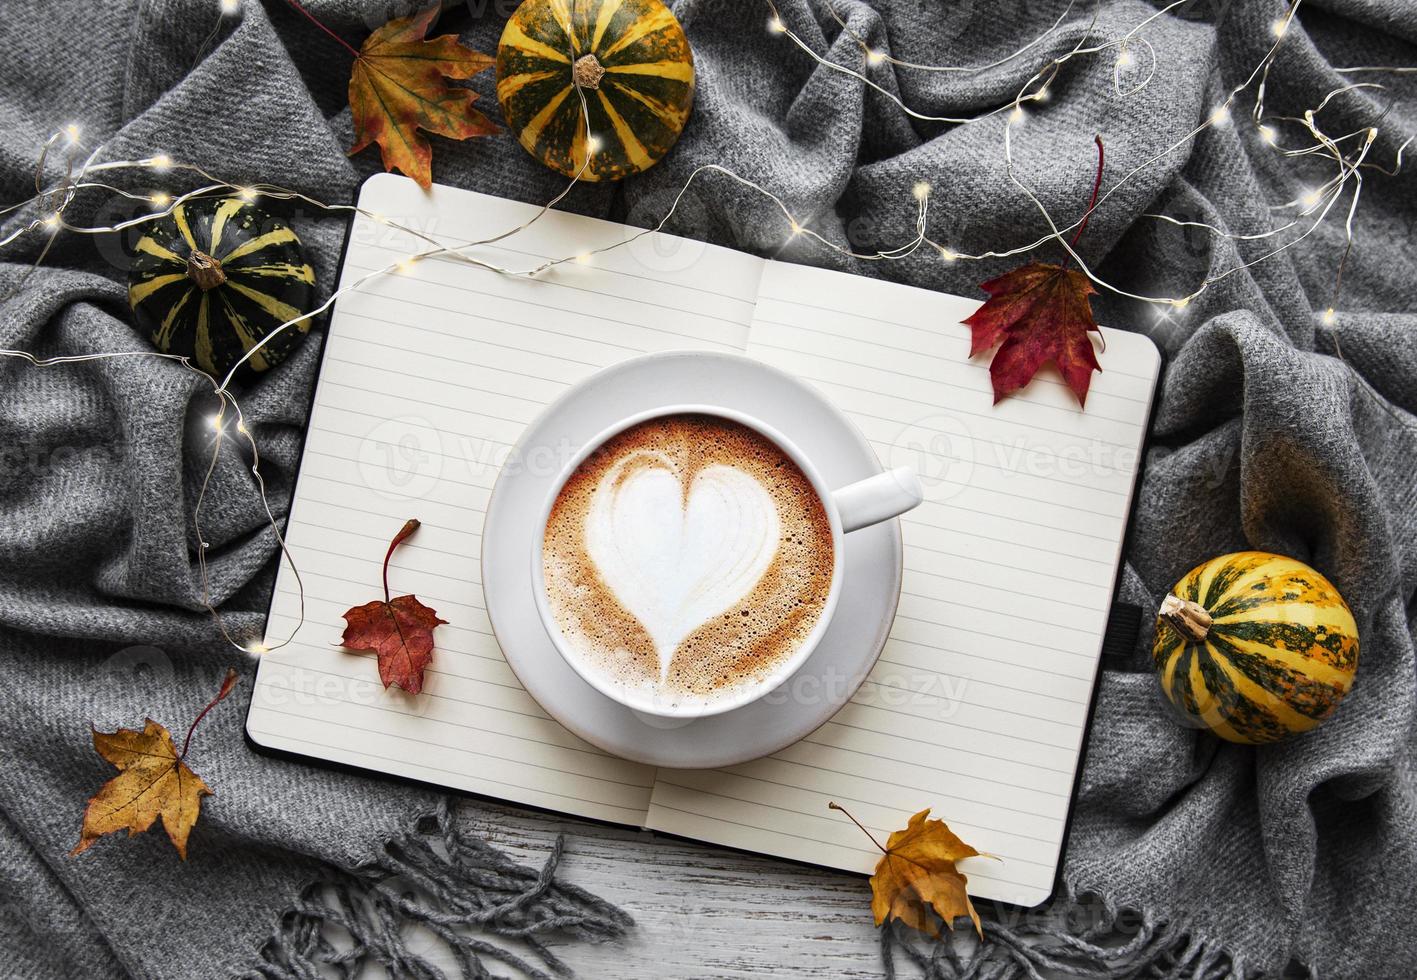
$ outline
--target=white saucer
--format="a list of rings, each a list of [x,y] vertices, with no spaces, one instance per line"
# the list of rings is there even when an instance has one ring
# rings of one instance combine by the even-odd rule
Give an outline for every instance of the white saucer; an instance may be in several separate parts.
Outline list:
[[[723,714],[689,720],[671,720],[639,714],[596,691],[565,662],[547,636],[534,603],[528,560],[537,519],[561,466],[587,440],[620,419],[653,407],[694,402],[729,407],[759,418],[795,442],[833,487],[843,486],[883,471],[872,449],[852,423],[816,391],[780,370],[743,356],[701,352],[666,352],[634,358],[604,369],[564,394],[528,427],[495,483],[485,518],[482,548],[482,580],[488,616],[505,656],[523,686],[549,714],[577,736],[613,754],[650,765],[677,768],[718,768],[769,755],[803,738],[824,723],[851,697],[879,656],[894,617],[901,589],[902,545],[897,519],[849,534],[845,539],[842,594],[834,619],[816,651],[792,677],[762,699]]]

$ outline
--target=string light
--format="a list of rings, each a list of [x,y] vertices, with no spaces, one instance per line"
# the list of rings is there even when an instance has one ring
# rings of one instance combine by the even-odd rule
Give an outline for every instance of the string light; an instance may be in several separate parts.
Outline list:
[[[246,646],[246,651],[255,656],[260,656],[269,652],[269,648],[264,642],[253,641]]]
[[[577,255],[575,261],[579,264],[585,265],[590,263],[592,259],[590,253],[584,252]]]
[[[81,134],[81,128],[76,124],[69,124],[64,131],[70,144],[78,144]]]
[[[236,14],[240,11],[240,0],[220,0],[220,12],[226,16],[232,16]]]
[[[886,55],[881,51],[877,49],[870,49],[867,53],[867,60],[870,65],[878,65],[885,60]]]
[[[133,167],[188,170],[211,182],[174,198],[162,191],[148,198],[160,207],[214,194],[235,194],[247,202],[260,196],[299,201],[328,212],[352,211],[425,241],[430,247],[338,287],[320,306],[272,330],[217,382],[179,356],[150,351],[99,353],[41,360],[24,351],[0,350],[0,356],[19,358],[37,366],[134,356],[165,357],[209,382],[223,410],[213,417],[212,461],[199,492],[193,520],[199,542],[202,507],[221,443],[228,436],[220,422],[228,410],[237,417],[236,431],[250,447],[252,473],[271,528],[300,588],[301,615],[290,636],[304,623],[304,594],[298,571],[267,500],[256,443],[241,418],[240,407],[227,389],[241,366],[285,330],[326,312],[339,296],[382,274],[410,272],[418,260],[435,257],[511,276],[535,277],[565,262],[588,262],[594,254],[626,246],[665,227],[699,176],[716,173],[752,190],[780,209],[792,231],[842,255],[864,260],[893,261],[907,258],[923,245],[933,246],[943,262],[1003,258],[1027,253],[1055,240],[1091,281],[1113,293],[1156,305],[1157,322],[1169,320],[1170,310],[1181,310],[1214,283],[1265,260],[1307,238],[1352,185],[1345,235],[1344,259],[1352,245],[1352,220],[1362,186],[1362,167],[1396,174],[1411,137],[1398,148],[1391,169],[1365,161],[1378,133],[1376,126],[1334,138],[1322,132],[1314,115],[1336,95],[1359,88],[1382,89],[1381,85],[1364,82],[1338,88],[1301,118],[1280,117],[1300,124],[1314,141],[1311,146],[1277,150],[1284,157],[1319,155],[1332,160],[1336,173],[1322,186],[1301,197],[1306,215],[1323,202],[1321,213],[1296,237],[1249,261],[1207,276],[1184,297],[1154,297],[1128,292],[1100,279],[1072,249],[1065,236],[1084,219],[1059,228],[1035,193],[1018,178],[1013,161],[1011,126],[1003,127],[1003,150],[1009,178],[1038,207],[1050,230],[1031,242],[971,255],[934,242],[926,235],[930,188],[924,180],[911,187],[919,205],[914,238],[897,247],[861,253],[831,241],[801,224],[781,198],[754,181],[718,164],[702,164],[691,171],[657,224],[589,252],[548,259],[529,269],[506,269],[470,253],[470,249],[495,243],[524,231],[553,209],[585,174],[602,141],[592,132],[587,139],[587,159],[563,189],[523,224],[490,238],[451,245],[353,205],[327,204],[295,191],[263,184],[257,189],[226,182],[191,164],[175,164],[166,153],[135,161],[95,162],[96,150],[76,169],[68,157],[60,181],[7,211],[41,200],[54,211],[0,241],[2,247],[37,225],[85,234],[112,232],[160,217],[161,212],[136,217],[105,228],[75,227],[61,222],[64,208],[80,188],[96,187],[133,197],[126,191],[89,179],[87,175]],[[1187,0],[1168,2],[1118,38],[1090,45],[1101,1],[1080,41],[1033,72],[1012,100],[964,120],[915,112],[896,96],[856,71],[820,56],[790,30],[770,0],[766,0],[772,14],[768,29],[787,38],[823,66],[856,78],[885,95],[915,119],[963,123],[1008,111],[1010,124],[1024,122],[1023,101],[1046,101],[1049,82],[1069,59],[1114,50],[1114,89],[1123,98],[1144,89],[1156,71],[1157,59],[1149,41],[1138,32]],[[1142,161],[1112,184],[1092,210],[1140,174],[1147,172],[1209,127],[1229,122],[1231,101],[1253,87],[1255,91],[1254,121],[1264,142],[1274,144],[1274,129],[1264,122],[1264,86],[1283,31],[1276,31],[1276,42],[1212,115],[1165,149]],[[909,69],[940,72],[981,72],[1021,57],[1059,29],[1073,7],[1073,0],[1050,28],[1017,50],[988,66],[920,66],[882,53],[878,60]],[[1159,213],[1146,217],[1206,229],[1210,234],[1235,240],[1273,237],[1299,224],[1299,217],[1265,233],[1233,234],[1205,222],[1181,221]],[[1148,51],[1151,65],[1140,82],[1124,93],[1118,78],[1121,68],[1134,64],[1133,45]],[[197,550],[205,603],[227,641],[252,652],[269,650],[264,644],[238,644],[230,637],[210,599],[204,549]],[[46,155],[68,135],[68,147],[78,147],[77,126],[59,131],[43,145],[37,173],[44,175]],[[1407,73],[1416,70],[1400,66],[1359,66],[1335,71]],[[868,54],[874,49],[856,36],[829,3],[829,12]],[[583,92],[578,89],[585,131],[590,132],[590,112]],[[1345,149],[1359,135],[1365,138],[1357,150]],[[1335,302],[1322,317],[1332,323]],[[1300,0],[1291,7],[1284,23],[1293,18]],[[24,284],[28,271],[10,293]]]
[[[1333,307],[1329,307],[1323,314],[1322,320],[1325,325],[1330,325],[1335,321],[1336,315],[1335,309]]]
[[[1287,30],[1289,22],[1287,17],[1276,19],[1272,25],[1272,31],[1277,38],[1282,38]]]

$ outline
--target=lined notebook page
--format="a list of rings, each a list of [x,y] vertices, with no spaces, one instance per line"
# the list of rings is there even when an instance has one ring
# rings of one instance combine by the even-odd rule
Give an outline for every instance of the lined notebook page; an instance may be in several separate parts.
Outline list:
[[[854,420],[886,465],[915,465],[926,489],[926,503],[902,518],[905,572],[899,613],[880,661],[851,702],[810,737],[768,758],[720,771],[659,771],[647,825],[656,829],[839,868],[870,872],[880,853],[843,815],[827,810],[831,799],[847,807],[882,840],[927,805],[967,842],[1003,860],[971,859],[963,864],[973,895],[1032,906],[1048,897],[1054,882],[1159,359],[1155,347],[1142,336],[1107,330],[1102,374],[1095,374],[1084,413],[1056,374],[1041,376],[1024,393],[993,406],[986,360],[968,361],[969,330],[959,322],[979,305],[962,298],[799,266],[769,262],[762,279],[748,352],[816,385]]]
[[[497,647],[484,609],[479,560],[483,514],[502,459],[530,421],[567,387],[606,365],[644,351],[688,347],[743,351],[763,262],[755,257],[694,243],[694,261],[679,270],[646,239],[646,248],[621,249],[528,282],[444,260],[420,261],[407,273],[380,277],[339,300],[331,321],[287,535],[305,587],[305,621],[294,643],[262,657],[247,723],[250,736],[261,745],[600,819],[640,825],[646,814],[654,770],[607,755],[568,733],[523,690]],[[449,621],[437,633],[437,655],[419,697],[381,687],[373,658],[339,650],[345,609],[381,597],[380,564],[389,540],[407,518],[417,516],[425,527],[396,553],[389,572],[393,594],[414,593]],[[406,179],[381,174],[364,184],[360,204],[450,243],[481,238],[520,225],[537,211],[531,206],[438,186],[428,196]],[[554,212],[501,248],[479,250],[478,256],[512,269],[619,241],[626,227]],[[351,229],[342,284],[428,246],[375,221],[358,218]],[[272,646],[291,632],[300,616],[295,576],[281,565],[265,641]]]

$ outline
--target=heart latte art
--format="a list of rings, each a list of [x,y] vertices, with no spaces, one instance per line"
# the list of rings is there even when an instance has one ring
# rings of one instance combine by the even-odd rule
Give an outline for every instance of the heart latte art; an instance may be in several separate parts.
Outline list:
[[[543,566],[551,609],[573,652],[607,681],[661,697],[709,700],[741,691],[790,658],[813,631],[830,590],[834,551],[828,517],[809,480],[780,448],[750,428],[713,416],[680,415],[648,420],[610,440],[578,468],[561,492],[548,520]]]

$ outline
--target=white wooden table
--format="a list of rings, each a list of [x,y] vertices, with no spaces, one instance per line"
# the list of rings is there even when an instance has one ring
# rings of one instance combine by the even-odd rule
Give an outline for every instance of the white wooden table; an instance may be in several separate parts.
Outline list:
[[[543,863],[558,831],[567,835],[560,876],[626,909],[638,922],[623,943],[600,945],[572,942],[555,949],[582,978],[739,978],[773,976],[816,978],[880,978],[883,974],[876,931],[871,919],[867,878],[795,864],[624,828],[619,828],[473,800],[459,808],[463,827],[534,867]],[[424,955],[458,975],[451,962],[431,940]]]

